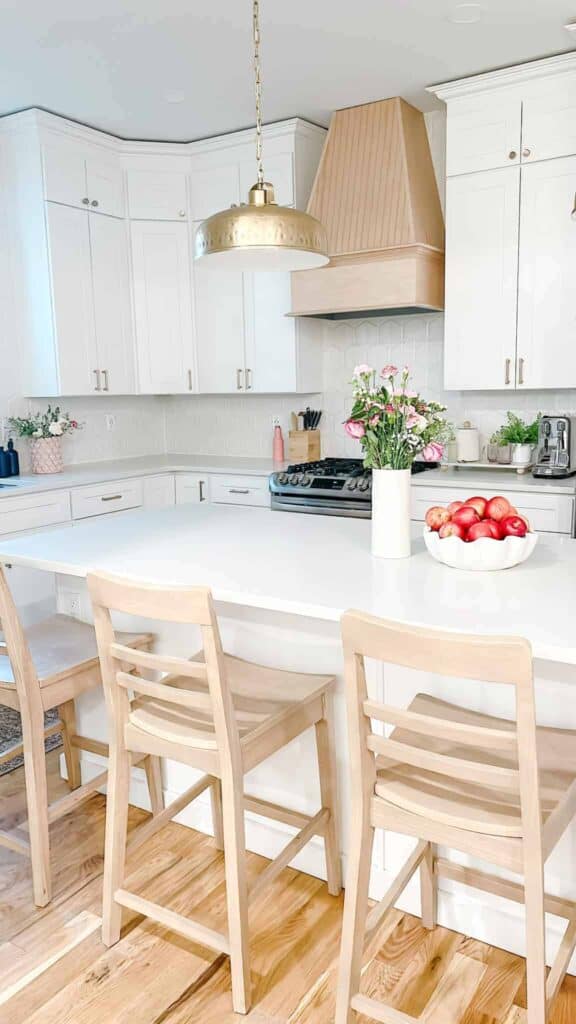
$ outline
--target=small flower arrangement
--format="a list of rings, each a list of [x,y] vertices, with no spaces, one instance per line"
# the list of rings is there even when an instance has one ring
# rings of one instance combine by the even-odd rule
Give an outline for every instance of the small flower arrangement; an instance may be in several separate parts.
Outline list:
[[[26,437],[32,440],[45,439],[64,436],[82,428],[78,421],[71,419],[67,413],[62,413],[59,406],[53,407],[49,405],[45,413],[39,412],[25,418],[13,417],[9,419],[10,428],[20,437]]]
[[[347,435],[360,441],[363,449],[365,468],[404,470],[409,468],[418,454],[426,461],[438,461],[442,458],[444,447],[450,436],[450,427],[443,414],[447,408],[439,403],[425,401],[416,391],[408,389],[409,371],[406,366],[401,372],[395,365],[386,365],[379,374],[370,366],[362,364],[355,368],[352,380],[354,399],[351,415],[344,425]]]

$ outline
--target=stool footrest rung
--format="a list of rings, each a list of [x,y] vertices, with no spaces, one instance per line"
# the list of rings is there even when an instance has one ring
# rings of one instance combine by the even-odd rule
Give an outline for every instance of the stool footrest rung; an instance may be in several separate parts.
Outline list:
[[[351,1000],[351,1007],[357,1012],[369,1017],[384,1024],[418,1024],[418,1018],[413,1017],[361,994],[357,994]]]
[[[117,889],[114,894],[114,900],[122,906],[144,916],[192,941],[221,953],[230,954],[230,946],[228,937],[182,915],[135,894],[123,889]]]

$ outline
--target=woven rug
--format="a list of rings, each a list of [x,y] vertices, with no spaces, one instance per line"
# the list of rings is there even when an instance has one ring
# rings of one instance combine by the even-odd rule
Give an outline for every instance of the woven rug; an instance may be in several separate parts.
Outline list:
[[[20,714],[10,708],[0,705],[0,754],[20,741],[22,737]],[[23,765],[23,754],[18,756],[0,765],[0,776],[10,772]],[[46,752],[62,745],[61,734],[55,734],[46,738],[45,743]],[[47,726],[52,725],[58,721],[58,709],[53,709],[45,714],[45,722]]]

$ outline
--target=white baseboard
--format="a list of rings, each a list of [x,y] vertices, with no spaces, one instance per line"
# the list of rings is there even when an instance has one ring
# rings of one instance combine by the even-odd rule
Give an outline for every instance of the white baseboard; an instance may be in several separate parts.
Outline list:
[[[438,910],[438,924],[519,955],[525,956],[525,933],[523,908],[518,905],[444,880],[439,893]],[[249,850],[270,859],[276,856],[295,832],[289,826],[246,812],[246,845]],[[173,820],[208,835],[213,835],[210,799],[205,791],[195,802],[189,805]],[[324,844],[320,837],[314,837],[292,862],[292,866],[315,877],[326,879]],[[150,805],[144,770],[136,768],[132,770],[130,798],[133,805],[150,811]],[[566,923],[549,915],[547,919],[547,960],[550,965],[556,954]],[[420,900],[418,880],[415,876],[396,905],[401,909],[416,916],[420,916]],[[87,782],[101,772],[106,762],[96,755],[81,752],[82,782]],[[370,895],[375,900],[381,899],[394,878],[390,872],[372,869]],[[165,804],[172,803],[181,793],[168,789],[164,791]],[[576,974],[576,953],[571,962],[569,973]],[[61,754],[61,773],[66,776],[64,758]]]

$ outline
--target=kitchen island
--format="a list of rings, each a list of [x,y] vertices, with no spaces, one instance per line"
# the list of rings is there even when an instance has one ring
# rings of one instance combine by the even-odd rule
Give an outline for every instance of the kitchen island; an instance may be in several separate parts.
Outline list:
[[[519,634],[528,638],[534,649],[539,723],[576,728],[576,542],[566,537],[543,537],[530,561],[501,573],[464,573],[433,562],[416,527],[411,559],[379,562],[370,556],[370,523],[364,520],[276,513],[263,509],[197,505],[135,512],[76,524],[74,528],[0,542],[0,562],[58,574],[61,595],[77,594],[81,616],[89,619],[90,609],[83,577],[92,569],[165,584],[210,586],[216,599],[225,649],[239,656],[288,669],[334,673],[338,678],[336,707],[343,820],[342,849],[346,854],[347,763],[339,618],[351,606],[383,617],[444,629],[487,634]],[[485,712],[514,716],[510,693],[478,683],[448,681],[389,666],[369,665],[369,685],[374,697],[404,707],[421,688]],[[519,908],[483,895],[481,900],[445,881],[440,900],[440,922],[477,937],[521,952],[524,944]],[[247,789],[253,784],[263,798],[309,812],[317,809],[319,798],[311,737],[304,735],[247,778]],[[373,894],[379,896],[413,841],[391,834],[377,838],[374,861]],[[547,879],[549,892],[576,897],[572,850],[576,833],[569,831],[549,861]],[[285,827],[248,815],[247,840],[249,847],[271,857],[286,842]],[[102,695],[88,694],[79,707],[80,730],[86,735],[105,740],[106,722]],[[194,630],[153,624],[159,648],[190,656],[199,646]],[[190,769],[167,762],[163,779],[169,800],[190,785]],[[324,870],[321,841],[304,850],[294,865],[321,876]],[[198,801],[180,819],[195,827],[210,830],[209,804]],[[411,888],[402,905],[418,910],[418,896]],[[138,803],[145,792],[136,775],[133,797]],[[557,933],[551,925],[549,953],[554,955]],[[84,771],[97,773],[97,763],[85,762]]]

